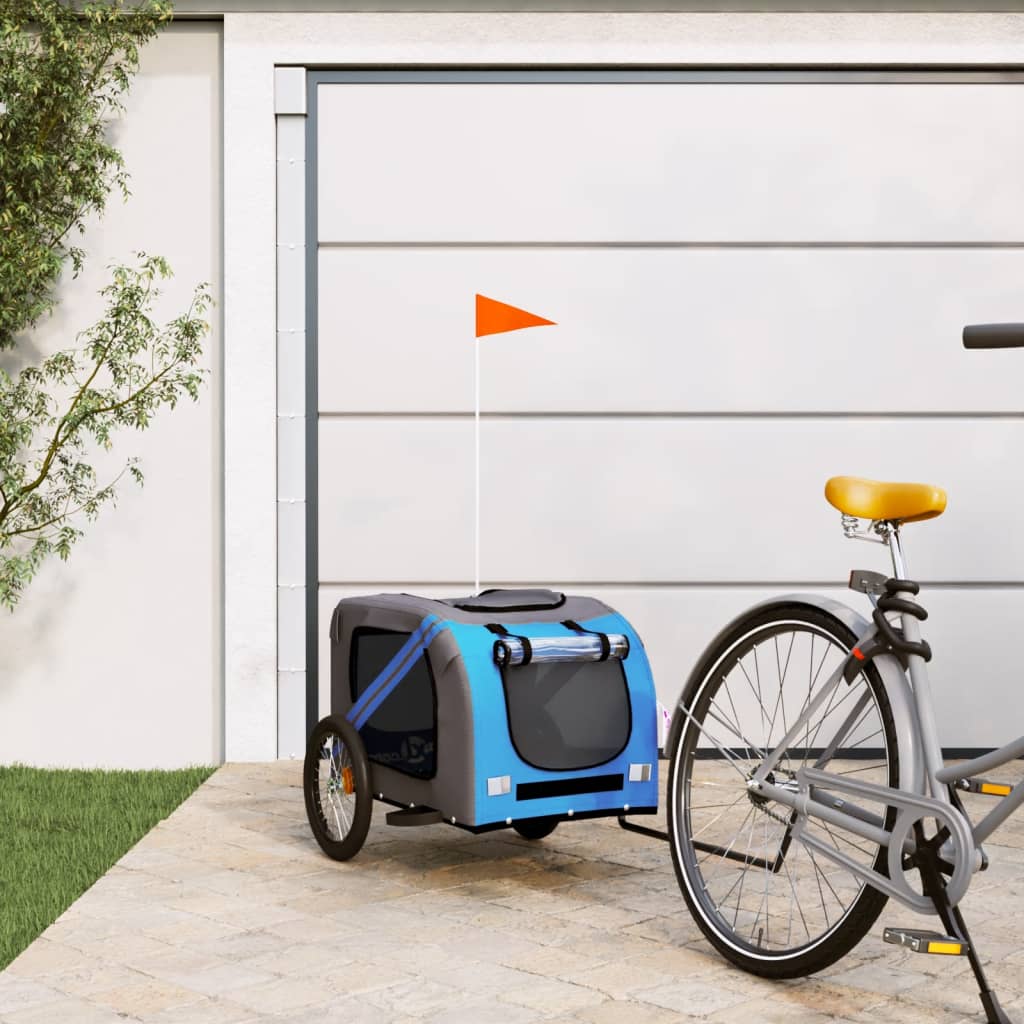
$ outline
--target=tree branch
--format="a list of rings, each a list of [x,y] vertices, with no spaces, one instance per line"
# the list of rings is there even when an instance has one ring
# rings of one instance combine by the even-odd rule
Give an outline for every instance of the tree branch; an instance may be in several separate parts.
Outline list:
[[[99,372],[114,341],[118,336],[119,332],[115,330],[100,357],[96,358],[96,363],[90,375],[78,390],[68,410],[59,420],[39,473],[32,483],[19,489],[19,493],[14,502],[15,506],[28,495],[34,492],[48,477],[52,463],[66,438],[62,438],[61,432],[80,403],[87,390]]]
[[[71,499],[70,494],[64,511],[41,523],[35,524],[11,531],[5,531],[6,537],[26,536],[41,531],[82,511],[103,492],[111,489],[120,481],[128,470],[127,465],[114,479],[102,487],[96,489],[91,496],[74,509],[68,509]]]

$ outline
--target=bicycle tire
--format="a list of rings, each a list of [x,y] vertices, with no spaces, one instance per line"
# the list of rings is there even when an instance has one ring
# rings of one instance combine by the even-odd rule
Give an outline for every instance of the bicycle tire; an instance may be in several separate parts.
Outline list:
[[[751,772],[764,760],[754,755],[765,752],[750,739],[746,721],[742,720],[729,689],[729,674],[753,652],[756,667],[758,644],[773,639],[778,654],[777,638],[786,633],[803,633],[829,640],[837,665],[858,639],[845,624],[827,613],[808,604],[788,603],[752,611],[739,619],[703,654],[682,695],[671,735],[667,814],[672,857],[677,879],[690,911],[704,935],[722,956],[749,973],[779,979],[805,976],[830,966],[851,950],[876,921],[887,900],[887,896],[864,884],[832,923],[829,918],[822,872],[812,851],[790,838],[795,815],[768,802],[761,808],[740,780],[731,783],[742,792],[734,806],[738,815],[745,797],[751,803],[754,822],[758,811],[776,809],[772,816],[789,822],[776,833],[780,838],[765,841],[765,855],[757,860],[774,867],[781,855],[781,870],[764,870],[764,921],[758,933],[759,907],[748,937],[745,933],[750,911],[741,905],[744,883],[741,879],[732,926],[723,910],[732,911],[726,898],[716,907],[711,891],[713,881],[703,877],[699,857],[704,851],[693,844],[699,841],[693,827],[695,800],[693,796],[694,766],[709,759],[699,756],[698,740],[711,734],[700,723],[702,714],[706,722],[716,694],[724,688],[736,714],[737,735],[743,734]],[[770,924],[774,895],[769,896],[769,885],[785,871],[796,903],[797,895],[792,871],[801,851],[815,868],[812,877],[821,891],[822,933],[812,935],[802,905],[799,912],[809,940],[790,945],[794,910],[790,907],[790,936],[777,948],[770,948]],[[893,717],[883,684],[877,670],[869,662],[849,686],[842,682],[829,700],[850,700],[856,692],[855,708],[866,692],[869,696],[863,707],[876,709],[885,758],[884,766],[870,766],[890,786],[899,786],[899,755]],[[748,837],[746,851],[736,859],[731,849],[704,840],[719,850],[718,859],[730,869],[739,860],[745,876],[754,870]],[[870,847],[862,856],[862,863],[886,875],[886,850],[878,846],[872,858]],[[784,672],[779,659],[778,685],[780,702],[790,659]],[[815,750],[809,734],[803,760],[806,764]],[[893,821],[893,811],[889,808],[882,812],[889,824]],[[814,682],[808,684],[805,708],[809,705]],[[827,709],[818,727],[819,733],[832,711]],[[775,842],[779,843],[771,861],[767,853]],[[731,762],[726,769],[727,778],[738,765]],[[722,768],[706,768],[709,779]],[[810,664],[815,665],[814,642],[812,638]],[[714,726],[722,732],[720,712]],[[741,916],[745,917],[742,934],[738,923]],[[849,757],[858,750],[840,750]],[[771,729],[764,747],[770,749]],[[749,825],[751,837],[757,825]],[[837,904],[842,902],[833,888]],[[847,872],[855,884],[857,877]]]

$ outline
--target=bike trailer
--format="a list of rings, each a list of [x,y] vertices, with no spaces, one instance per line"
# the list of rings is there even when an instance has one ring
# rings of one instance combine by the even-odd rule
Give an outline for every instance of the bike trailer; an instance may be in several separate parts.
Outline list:
[[[475,832],[510,826],[528,829],[530,820],[556,821],[610,815],[655,813],[657,805],[658,731],[655,689],[643,644],[625,618],[596,599],[541,590],[490,590],[473,597],[439,600],[402,594],[347,598],[338,603],[331,621],[331,710],[354,727],[365,749],[373,798],[405,809],[387,816],[390,824],[423,824],[441,820]]]

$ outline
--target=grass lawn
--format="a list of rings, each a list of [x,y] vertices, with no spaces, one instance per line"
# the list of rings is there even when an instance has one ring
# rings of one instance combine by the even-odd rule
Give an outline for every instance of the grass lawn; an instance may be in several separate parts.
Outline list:
[[[149,830],[177,806],[215,770],[206,766],[177,771],[111,771],[45,770],[16,765],[0,768],[0,971],[5,967]]]

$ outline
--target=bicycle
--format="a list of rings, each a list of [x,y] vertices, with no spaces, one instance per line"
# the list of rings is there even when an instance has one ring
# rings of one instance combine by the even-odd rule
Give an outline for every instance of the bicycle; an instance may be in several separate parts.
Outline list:
[[[937,487],[836,477],[826,483],[826,499],[840,511],[844,536],[885,544],[892,559],[893,576],[855,569],[848,584],[873,604],[870,621],[837,600],[801,595],[773,598],[745,612],[718,634],[699,660],[680,697],[665,749],[671,761],[668,783],[668,834],[677,878],[692,915],[711,944],[734,965],[765,978],[795,978],[822,970],[849,952],[873,926],[890,896],[917,914],[937,914],[946,933],[886,927],[884,940],[924,954],[968,956],[989,1024],[1010,1024],[989,984],[959,908],[975,873],[989,866],[982,844],[1024,801],[1024,782],[1004,785],[981,776],[1024,755],[1024,737],[958,765],[943,765],[927,669],[932,653],[920,630],[928,613],[918,600],[919,585],[908,578],[901,527],[938,516],[945,510],[946,493]],[[965,348],[1024,348],[1024,324],[989,324],[964,327]],[[1000,797],[1000,802],[978,822],[971,821],[960,798],[962,791]]]

